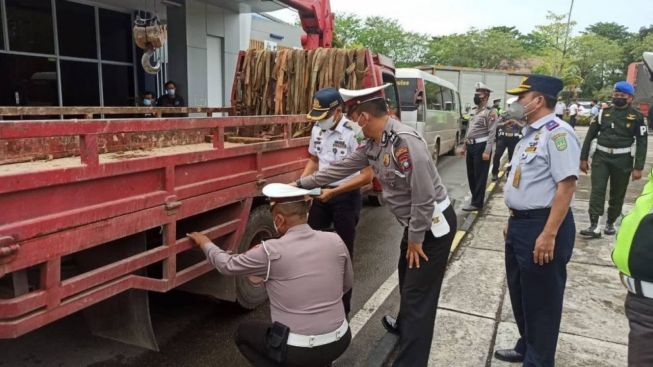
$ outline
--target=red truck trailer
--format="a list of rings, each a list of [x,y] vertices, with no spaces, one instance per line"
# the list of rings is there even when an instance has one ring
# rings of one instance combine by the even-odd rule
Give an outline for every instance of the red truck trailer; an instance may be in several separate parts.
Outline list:
[[[165,292],[175,289],[237,302],[244,307],[253,308],[265,301],[265,289],[243,277],[223,277],[213,270],[185,236],[189,231],[202,231],[224,248],[240,253],[275,233],[266,202],[261,196],[261,186],[273,182],[289,182],[299,177],[307,157],[308,137],[295,135],[299,125],[307,123],[303,115],[233,116],[236,109],[107,108],[91,107],[59,108],[0,107],[0,113],[6,121],[0,123],[0,338],[15,338],[78,311],[83,311],[90,329],[97,335],[152,349],[158,348],[149,317],[148,292]],[[365,51],[364,88],[394,81],[394,68],[390,60]],[[250,144],[229,142],[230,130],[275,126],[282,133],[275,138]],[[205,117],[146,118],[111,118],[112,114],[125,115],[204,112]],[[396,83],[387,93],[388,100],[399,107]],[[49,117],[29,121],[17,119],[25,115]],[[239,68],[234,85],[242,76]],[[217,112],[228,116],[212,117]],[[58,116],[83,118],[62,119]]]

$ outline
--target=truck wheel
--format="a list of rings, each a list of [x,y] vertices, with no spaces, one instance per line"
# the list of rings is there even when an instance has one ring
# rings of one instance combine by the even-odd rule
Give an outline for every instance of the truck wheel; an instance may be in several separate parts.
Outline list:
[[[264,240],[272,238],[276,235],[271,214],[267,206],[259,206],[250,213],[249,219],[238,249],[238,253],[242,253],[259,244]],[[263,282],[257,283],[253,282],[248,276],[242,276],[236,278],[237,301],[240,306],[246,309],[253,309],[265,302],[267,298],[265,287]]]
[[[381,195],[381,194],[377,195],[369,195],[368,198],[370,205],[378,207],[383,206],[383,201]]]

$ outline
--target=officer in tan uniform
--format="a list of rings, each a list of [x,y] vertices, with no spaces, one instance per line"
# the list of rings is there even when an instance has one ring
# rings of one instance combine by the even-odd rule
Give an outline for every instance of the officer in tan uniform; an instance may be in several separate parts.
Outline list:
[[[263,188],[263,194],[269,197],[274,226],[283,237],[266,241],[244,253],[232,255],[214,244],[205,235],[194,232],[188,236],[203,249],[209,262],[224,275],[254,276],[264,282],[270,301],[272,323],[260,321],[245,322],[240,325],[236,336],[236,344],[243,355],[255,366],[321,366],[328,365],[346,350],[351,340],[351,335],[341,299],[344,293],[351,289],[353,280],[352,266],[348,251],[341,238],[335,233],[315,231],[307,224],[309,205],[308,195],[309,191],[283,184],[270,184]]]
[[[382,92],[387,85],[355,91],[340,89],[350,119],[358,123],[367,139],[355,152],[344,159],[333,163],[328,167],[298,180],[296,184],[303,188],[319,187],[340,180],[370,165],[383,187],[383,195],[391,211],[404,228],[398,267],[401,298],[398,318],[386,316],[381,321],[388,331],[400,335],[399,350],[394,366],[426,366],[428,362],[439,295],[449,253],[457,226],[456,217],[444,186],[423,139],[411,128],[390,117]]]
[[[497,112],[492,106],[488,105],[489,97],[492,91],[488,86],[481,82],[476,82],[476,92],[474,97],[475,111],[470,122],[464,147],[462,153],[466,155],[466,161],[468,182],[471,193],[471,202],[462,209],[466,211],[473,211],[482,209],[484,202],[487,182],[490,165],[490,160],[494,146],[496,137],[496,124],[498,116]]]

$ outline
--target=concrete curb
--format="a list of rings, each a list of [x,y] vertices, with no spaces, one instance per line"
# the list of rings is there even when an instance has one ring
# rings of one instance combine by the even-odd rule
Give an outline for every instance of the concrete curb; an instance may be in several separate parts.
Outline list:
[[[479,216],[487,208],[487,204],[498,187],[498,182],[506,175],[506,165],[507,159],[501,160],[502,168],[498,174],[499,180],[496,182],[492,182],[487,185],[483,211],[463,212],[464,214],[458,216],[459,227],[454,238],[450,252],[448,261],[449,263],[455,254],[456,254],[460,244],[464,240]],[[372,367],[380,367],[385,365],[393,354],[396,348],[399,338],[395,335],[388,332],[380,339],[369,355],[367,366]]]

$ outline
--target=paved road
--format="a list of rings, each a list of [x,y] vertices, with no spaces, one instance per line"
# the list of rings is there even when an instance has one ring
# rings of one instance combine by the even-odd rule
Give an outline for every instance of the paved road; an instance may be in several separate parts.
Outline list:
[[[244,320],[268,319],[269,309],[266,305],[248,313],[233,304],[178,292],[172,292],[167,294],[151,294],[151,304],[153,325],[160,345],[161,352],[151,352],[93,336],[87,330],[81,315],[74,315],[15,340],[0,341],[0,366],[180,366],[216,365],[227,366],[239,366],[245,363],[233,343],[233,335],[239,323]],[[362,213],[356,242],[354,263],[355,279],[352,314],[357,313],[368,300],[395,270],[401,233],[399,225],[386,208],[365,206]],[[366,324],[357,335],[351,347],[337,364],[347,366],[364,364],[371,350],[384,334],[377,319],[383,314],[396,312],[398,296],[394,290]],[[468,195],[464,162],[461,157],[441,157],[439,169],[457,209],[462,206]]]

